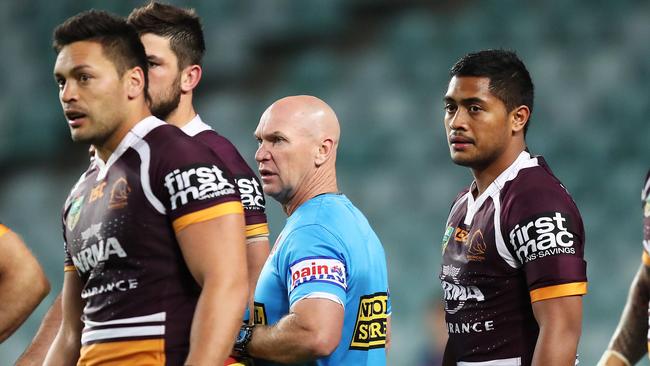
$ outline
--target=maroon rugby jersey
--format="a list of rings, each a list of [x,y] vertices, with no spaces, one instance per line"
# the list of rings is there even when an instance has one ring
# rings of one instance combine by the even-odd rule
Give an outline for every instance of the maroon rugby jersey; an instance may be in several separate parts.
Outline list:
[[[71,191],[64,209],[64,233],[67,271],[76,270],[83,285],[81,296],[85,303],[82,318],[84,325],[79,365],[112,364],[181,365],[187,356],[192,318],[201,289],[191,275],[182,256],[175,234],[190,224],[232,213],[244,213],[234,183],[224,172],[223,163],[206,147],[197,143],[177,128],[149,116],[139,123],[126,135],[106,163],[97,158]]]
[[[533,314],[531,302],[559,297],[586,294],[586,263],[583,259],[584,231],[581,217],[575,204],[561,183],[555,178],[542,157],[534,157],[525,151],[478,197],[474,199],[475,184],[461,192],[453,203],[443,241],[443,260],[440,278],[444,292],[447,328],[449,333],[449,345],[459,365],[490,365],[509,366],[530,365],[539,329]]]
[[[208,125],[202,121],[199,115],[196,115],[190,122],[181,128],[185,133],[209,147],[220,159],[224,163],[226,168],[237,184],[245,214],[246,226],[246,234],[247,238],[263,235],[268,236],[269,232],[265,210],[265,200],[259,179],[242,157],[234,145],[226,138],[220,135]]]

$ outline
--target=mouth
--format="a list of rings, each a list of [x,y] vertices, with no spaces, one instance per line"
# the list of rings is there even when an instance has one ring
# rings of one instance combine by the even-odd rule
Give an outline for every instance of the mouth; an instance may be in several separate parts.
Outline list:
[[[455,149],[462,150],[474,144],[474,140],[465,136],[453,135],[454,136],[449,136],[449,140],[448,140],[451,147]]]
[[[260,169],[259,170],[260,176],[263,181],[266,180],[270,179],[272,176],[277,175],[271,171],[271,170],[263,168],[262,168]]]
[[[69,109],[69,110],[64,111],[65,117],[67,118],[68,122],[71,127],[78,127],[81,125],[82,119],[88,116],[84,113],[78,110]]]

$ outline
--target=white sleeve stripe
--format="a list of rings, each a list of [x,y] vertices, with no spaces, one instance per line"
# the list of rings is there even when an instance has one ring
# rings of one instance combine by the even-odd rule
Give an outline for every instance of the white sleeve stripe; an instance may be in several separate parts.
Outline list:
[[[329,300],[339,304],[340,305],[345,309],[345,305],[341,299],[337,296],[333,294],[325,292],[314,292],[306,295],[302,297],[295,301],[291,307],[292,308],[300,301],[304,299],[317,299],[317,298]]]
[[[159,213],[164,214],[167,212],[164,206],[153,193],[150,184],[149,174],[150,160],[150,149],[147,143],[143,140],[142,140],[133,147],[139,154],[141,160],[140,171],[141,185],[146,198]]]
[[[511,255],[502,236],[501,230],[500,219],[501,210],[500,207],[500,200],[497,194],[493,197],[494,211],[494,223],[495,239],[497,250],[499,254],[504,260],[507,264],[513,268],[519,268],[521,264]]]

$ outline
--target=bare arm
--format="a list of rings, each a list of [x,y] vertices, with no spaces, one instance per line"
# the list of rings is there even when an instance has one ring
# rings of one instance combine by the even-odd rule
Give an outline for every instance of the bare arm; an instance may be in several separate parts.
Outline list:
[[[7,339],[26,319],[48,293],[50,289],[49,283],[36,259],[32,255],[20,237],[11,231],[6,231],[0,238],[0,276],[0,294],[2,306],[0,306],[0,343]]]
[[[258,325],[254,329],[253,335],[247,349],[252,357],[283,363],[292,363],[305,362],[330,355],[339,344],[342,332],[344,313],[343,306],[331,300],[317,298],[311,299],[307,298],[299,301],[292,307],[290,313],[282,318],[279,322],[271,326]]]
[[[552,365],[557,366],[575,366],[578,342],[581,334],[582,306],[582,296],[566,296],[533,302],[532,306],[534,315],[539,325],[540,330],[533,357],[532,366]]]
[[[648,316],[648,308],[650,280],[650,268],[642,263],[630,287],[627,301],[616,330],[610,341],[607,351],[603,355],[598,365],[601,366],[612,366],[636,364],[647,352]]]
[[[43,319],[39,328],[32,342],[20,358],[16,361],[16,366],[39,366],[43,364],[47,352],[53,341],[62,323],[62,310],[61,295],[59,294]]]
[[[258,278],[270,251],[268,237],[258,237],[256,238],[251,238],[247,239],[246,251],[249,280],[249,290],[248,307],[252,315],[254,306],[254,294]],[[252,325],[253,317],[251,314],[250,320]]]
[[[193,276],[202,289],[193,318],[190,339],[190,349],[186,364],[194,366],[222,364],[230,353],[237,333],[241,324],[248,295],[246,265],[246,256],[243,214],[229,214],[209,220],[192,224],[181,230],[176,235],[188,267]]]
[[[84,305],[81,296],[82,282],[78,275],[75,271],[68,271],[64,273],[64,281],[62,293],[62,310],[63,316],[61,326],[48,352],[44,365],[49,366],[59,366],[76,365],[79,357],[81,338],[81,334],[83,327],[81,317]]]

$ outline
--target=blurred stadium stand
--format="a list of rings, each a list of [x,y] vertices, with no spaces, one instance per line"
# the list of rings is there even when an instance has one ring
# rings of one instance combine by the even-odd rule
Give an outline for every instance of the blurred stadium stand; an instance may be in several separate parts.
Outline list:
[[[629,0],[607,1],[385,1],[303,0],[207,1],[173,4],[194,7],[203,19],[208,50],[197,98],[198,109],[203,118],[236,144],[251,164],[256,146],[252,133],[263,110],[276,99],[291,94],[314,94],[329,102],[338,113],[343,129],[339,157],[340,188],[364,211],[382,239],[388,255],[393,305],[393,351],[390,355],[390,365],[412,365],[425,342],[422,313],[430,294],[439,290],[440,243],[449,206],[458,191],[472,179],[467,170],[450,163],[442,123],[442,97],[447,87],[449,67],[463,54],[480,49],[502,47],[516,50],[527,64],[536,85],[536,103],[528,138],[530,151],[544,155],[579,205],[586,225],[589,293],[585,298],[585,318],[580,348],[581,364],[594,365],[618,321],[630,281],[641,260],[641,212],[639,196],[643,176],[650,165],[650,97],[650,2]],[[55,56],[50,47],[52,28],[74,13],[93,7],[125,15],[143,2],[67,1],[25,0],[0,2],[0,66],[5,86],[0,96],[0,220],[22,234],[45,267],[54,287],[51,295],[22,328],[0,347],[0,365],[10,364],[26,346],[61,285],[63,255],[60,234],[60,208],[67,193],[86,164],[86,147],[72,144],[57,98],[57,90],[51,74]],[[284,215],[271,199],[268,204],[273,240],[284,224]]]

